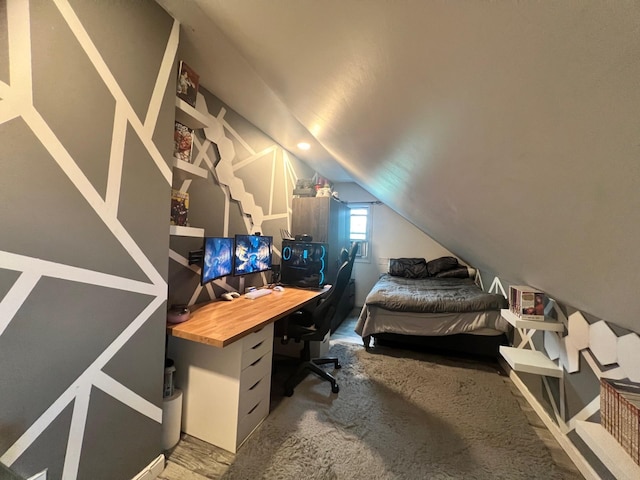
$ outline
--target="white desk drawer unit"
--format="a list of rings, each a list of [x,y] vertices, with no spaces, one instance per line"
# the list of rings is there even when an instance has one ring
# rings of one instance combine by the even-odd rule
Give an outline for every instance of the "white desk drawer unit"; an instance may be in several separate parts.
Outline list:
[[[175,379],[176,386],[183,390],[183,402],[182,431],[231,452],[235,453],[244,441],[269,413],[273,334],[273,324],[269,324],[261,329],[223,348],[219,348],[174,337],[169,337],[168,356],[174,360],[176,368]]]

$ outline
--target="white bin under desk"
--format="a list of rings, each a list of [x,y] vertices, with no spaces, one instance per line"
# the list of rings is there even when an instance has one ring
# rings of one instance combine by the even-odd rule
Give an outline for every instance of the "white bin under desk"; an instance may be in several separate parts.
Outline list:
[[[224,348],[220,348],[171,336],[168,343],[168,357],[174,360],[176,369],[175,376],[175,385],[183,391],[182,430],[188,434],[234,453],[269,413],[270,390],[273,338],[273,324],[269,324],[260,330],[232,343]]]

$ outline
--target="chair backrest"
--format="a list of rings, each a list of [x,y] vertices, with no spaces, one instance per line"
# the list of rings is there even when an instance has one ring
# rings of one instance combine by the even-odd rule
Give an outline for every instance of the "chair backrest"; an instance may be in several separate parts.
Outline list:
[[[335,313],[339,301],[348,284],[351,277],[353,262],[350,260],[345,262],[340,266],[335,280],[326,296],[323,300],[313,311],[313,321],[316,328],[316,333],[314,336],[321,338],[331,329],[331,321]]]
[[[352,242],[352,244],[349,253],[349,259],[353,262],[355,259],[359,249],[359,242]]]
[[[348,268],[349,272],[349,279],[351,276],[351,272],[352,274],[353,267],[359,247],[359,243],[357,242],[352,242],[351,248],[350,248],[348,256],[348,260],[349,264]]]

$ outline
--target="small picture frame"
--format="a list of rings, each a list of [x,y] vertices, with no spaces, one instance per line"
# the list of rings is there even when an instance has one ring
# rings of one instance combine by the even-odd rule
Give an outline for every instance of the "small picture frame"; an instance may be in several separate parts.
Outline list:
[[[183,61],[180,60],[177,83],[177,96],[193,107],[196,107],[196,101],[199,85],[199,75]]]
[[[192,158],[193,136],[193,131],[194,130],[177,121],[175,122],[174,137],[174,152],[173,156],[178,160],[191,163]]]

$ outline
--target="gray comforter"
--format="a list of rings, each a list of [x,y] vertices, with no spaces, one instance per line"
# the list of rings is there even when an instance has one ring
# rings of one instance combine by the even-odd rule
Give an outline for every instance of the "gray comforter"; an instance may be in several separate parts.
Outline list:
[[[489,310],[499,310],[507,307],[507,301],[502,295],[483,292],[470,278],[433,278],[411,279],[383,274],[367,296],[365,303],[388,310],[406,312],[444,313],[451,312],[473,312]]]

